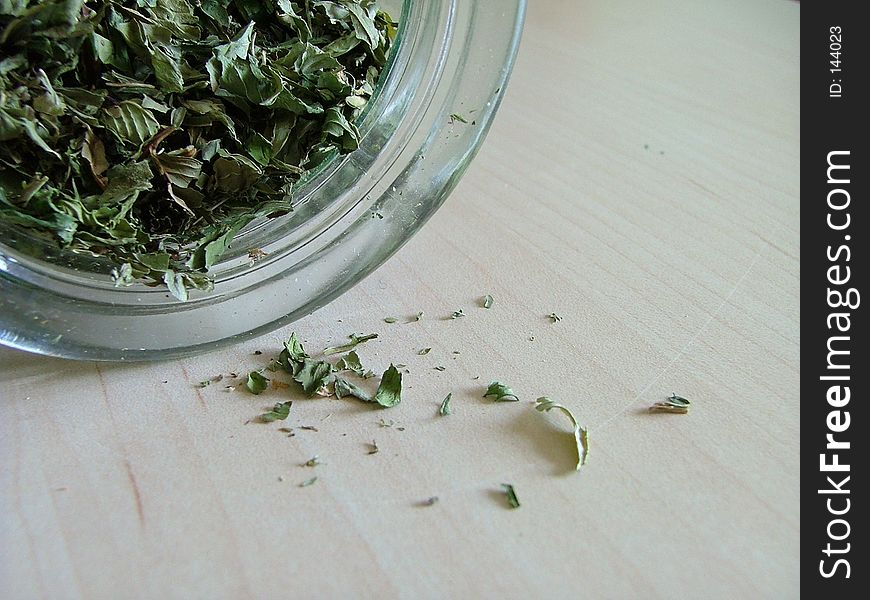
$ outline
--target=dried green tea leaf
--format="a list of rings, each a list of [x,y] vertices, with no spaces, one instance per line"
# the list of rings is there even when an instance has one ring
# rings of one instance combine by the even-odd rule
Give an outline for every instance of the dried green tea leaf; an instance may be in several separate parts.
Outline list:
[[[392,407],[400,403],[401,399],[402,381],[402,375],[392,363],[382,376],[382,378],[374,399],[377,403],[384,407]]]
[[[275,404],[272,410],[259,416],[258,419],[260,422],[267,423],[279,420],[285,420],[289,415],[290,409],[292,405],[292,401],[285,402],[279,402]]]
[[[569,418],[573,427],[573,433],[576,445],[577,457],[576,470],[579,470],[586,463],[589,453],[589,449],[588,430],[580,426],[577,420],[571,411],[564,406],[555,402],[547,397],[541,397],[536,400],[536,410],[543,412],[547,412],[553,409],[559,410]]]
[[[425,355],[429,353],[432,349],[431,347],[426,347],[428,348],[424,348],[418,351],[418,355]]]
[[[258,395],[267,389],[270,380],[257,371],[251,371],[247,377],[246,386],[251,393]]]
[[[689,410],[690,401],[673,393],[666,400],[658,402],[649,408],[649,412],[656,412],[678,414],[687,414]]]
[[[320,361],[305,359],[300,368],[294,377],[294,380],[302,385],[303,390],[310,396],[317,394],[328,382],[329,378],[332,374],[334,369],[333,365],[325,361]]]
[[[417,313],[414,319],[414,320],[419,322],[420,321],[422,320],[424,316],[424,312],[422,311],[421,311]]]
[[[369,445],[369,450],[367,454],[371,455],[379,452],[379,448],[375,440],[373,440]]]
[[[482,306],[487,309],[491,308],[494,304],[494,300],[492,296],[488,294],[486,295],[485,295],[482,301]]]
[[[440,416],[446,416],[452,414],[451,400],[452,398],[452,392],[445,397],[440,406],[439,411]]]
[[[91,172],[95,181],[101,189],[105,190],[108,185],[108,178],[104,175],[110,166],[106,158],[105,146],[101,139],[95,134],[90,126],[86,126],[85,132],[82,143],[81,152],[82,157],[88,162]]]
[[[464,317],[466,316],[462,309],[458,309],[460,310],[454,311],[451,315],[451,319],[455,319],[459,318]]]
[[[516,396],[511,388],[497,381],[493,381],[488,387],[486,392],[483,397],[486,398],[492,396],[496,402],[516,402],[520,399]]]
[[[366,402],[373,402],[374,400],[373,396],[367,391],[343,378],[335,376],[334,387],[336,397],[340,399],[347,396],[351,396]]]
[[[457,113],[454,113],[450,115],[450,124],[452,124],[457,121],[462,123],[467,124],[468,122],[464,117]]]
[[[397,322],[399,320],[395,317],[385,317],[384,320],[385,323],[392,324]]]
[[[672,405],[677,406],[687,407],[690,405],[690,401],[683,397],[679,396],[673,393],[667,398],[667,402]]]
[[[563,318],[555,313],[551,313],[546,317],[550,319],[551,323],[555,323],[561,321],[562,319]]]
[[[367,341],[378,338],[378,334],[371,334],[358,336],[353,334],[349,336],[351,342],[347,344],[335,347],[329,347],[324,349],[323,354],[327,356],[334,354],[346,352],[354,349],[358,345]]]
[[[362,365],[358,354],[354,351],[350,351],[347,355],[341,358],[335,363],[335,371],[342,371],[349,370],[362,377],[365,377],[369,372]]]
[[[318,480],[318,476],[314,476],[307,480],[306,480],[299,484],[299,487],[307,487],[312,485]]]
[[[516,494],[514,486],[511,484],[504,483],[501,484],[507,500],[508,506],[513,509],[520,507],[520,503]]]
[[[160,124],[151,110],[146,109],[141,106],[141,102],[130,100],[125,100],[115,105],[104,109],[100,118],[101,124],[107,129],[116,135],[119,140],[130,144],[137,149],[156,134],[160,128]]]
[[[314,467],[321,464],[321,462],[318,455],[314,455],[314,456],[305,462],[301,464],[301,466],[308,467]]]
[[[302,368],[306,360],[310,358],[304,349],[300,340],[294,331],[288,340],[284,344],[284,348],[278,357],[277,362],[282,367],[289,373],[296,376]]]

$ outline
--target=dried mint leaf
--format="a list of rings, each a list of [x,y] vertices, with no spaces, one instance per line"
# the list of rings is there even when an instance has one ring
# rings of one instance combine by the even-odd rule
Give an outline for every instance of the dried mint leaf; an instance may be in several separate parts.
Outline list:
[[[666,400],[658,402],[648,408],[650,412],[657,412],[677,414],[687,414],[690,406],[690,400],[672,393]]]
[[[504,483],[501,484],[507,500],[509,507],[514,509],[520,507],[520,503],[516,494],[514,486],[511,484]]]
[[[297,335],[293,332],[288,340],[284,344],[284,348],[279,355],[277,361],[287,372],[295,376],[298,374],[305,362],[309,357]]]
[[[292,405],[292,401],[285,402],[280,402],[275,404],[272,410],[266,413],[262,414],[258,417],[259,421],[265,423],[273,422],[277,420],[285,420],[289,415],[290,409]]]
[[[330,362],[305,359],[301,367],[295,376],[294,381],[299,382],[307,395],[313,396],[327,384],[334,368]]]
[[[253,394],[258,395],[267,389],[270,380],[257,371],[251,371],[247,378],[246,385],[247,389]]]
[[[336,376],[334,383],[335,396],[340,399],[346,396],[351,396],[366,402],[373,402],[374,400],[373,396],[367,391],[353,383],[346,380],[346,379]]]
[[[445,397],[440,406],[439,411],[440,416],[446,416],[452,414],[451,399],[452,401],[452,392]]]
[[[496,381],[493,381],[488,387],[486,392],[483,397],[486,398],[492,396],[496,402],[516,402],[520,399],[514,394],[512,389],[504,384]]]
[[[384,373],[374,399],[379,404],[384,407],[392,407],[401,402],[402,379],[402,375],[392,363]]]
[[[378,338],[378,334],[371,334],[358,336],[354,334],[349,335],[351,342],[340,346],[324,348],[323,354],[327,356],[334,354],[346,352],[353,349],[358,345],[367,341]]]
[[[569,418],[573,426],[573,434],[575,439],[577,454],[576,470],[578,470],[586,463],[589,453],[589,447],[588,430],[580,426],[577,420],[571,411],[563,405],[559,404],[547,397],[541,397],[536,400],[535,408],[539,411],[547,412],[553,409],[558,409]]]

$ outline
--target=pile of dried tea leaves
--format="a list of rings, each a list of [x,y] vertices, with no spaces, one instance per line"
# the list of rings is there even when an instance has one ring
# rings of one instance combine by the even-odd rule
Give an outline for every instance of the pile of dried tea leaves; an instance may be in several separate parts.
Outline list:
[[[374,0],[56,0],[50,1],[0,0],[0,225],[26,229],[68,250],[107,257],[116,264],[115,281],[122,286],[138,280],[167,285],[173,295],[184,301],[190,288],[210,289],[207,271],[221,258],[240,229],[258,217],[277,217],[291,210],[292,186],[305,172],[358,147],[359,133],[354,122],[371,97],[396,33],[396,25]]]

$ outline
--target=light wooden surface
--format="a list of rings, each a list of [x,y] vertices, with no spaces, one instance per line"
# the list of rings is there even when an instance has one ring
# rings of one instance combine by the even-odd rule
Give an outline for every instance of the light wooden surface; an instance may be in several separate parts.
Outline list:
[[[0,349],[0,598],[61,598],[795,598],[799,581],[799,333],[799,4],[777,0],[712,1],[532,0],[523,44],[509,93],[485,147],[443,210],[393,259],[351,292],[294,326],[226,351],[174,363],[135,365],[72,363]],[[214,375],[258,367],[293,328],[316,350],[353,332],[381,333],[361,351],[362,360],[380,371],[392,361],[409,365],[403,404],[384,412],[351,401],[298,399],[286,424],[318,427],[289,438],[273,425],[243,424],[289,391],[272,391],[260,397],[193,384]],[[587,467],[575,474],[567,420],[533,411],[532,400],[546,394],[570,406],[590,430],[592,449]],[[694,400],[690,415],[648,415],[645,408],[673,391]],[[492,378],[511,384],[523,402],[497,405],[480,397]],[[523,507],[510,511],[499,491],[501,482],[513,482]],[[420,323],[386,325],[384,316],[409,317],[422,309],[426,315]],[[454,415],[436,417],[438,403],[452,390]],[[324,464],[313,469],[298,465],[317,453]],[[486,292],[496,299],[490,311],[477,306]],[[416,506],[431,495],[441,499],[434,507]],[[564,320],[553,325],[544,317],[555,310]],[[378,426],[380,417],[396,420],[392,429]],[[461,307],[467,318],[444,319]],[[316,485],[297,486],[316,473]],[[373,439],[381,452],[366,454]]]

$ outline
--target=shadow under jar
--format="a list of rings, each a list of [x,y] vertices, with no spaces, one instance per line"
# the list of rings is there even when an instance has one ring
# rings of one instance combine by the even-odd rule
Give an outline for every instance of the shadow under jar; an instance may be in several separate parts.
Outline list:
[[[366,276],[400,248],[435,212],[455,186],[484,139],[502,97],[516,55],[525,12],[526,0],[382,0],[381,6],[402,23],[379,87],[358,123],[362,136],[359,149],[315,172],[295,189],[294,211],[282,217],[254,222],[237,235],[232,247],[210,271],[215,283],[212,292],[192,291],[188,302],[178,302],[165,288],[140,284],[115,288],[110,272],[114,265],[103,259],[59,250],[19,229],[0,226],[0,344],[42,354],[88,360],[155,360],[198,354],[270,331],[320,308]],[[248,249],[259,248],[267,254],[252,265],[248,255]],[[467,123],[451,118],[452,113],[463,115]]]

